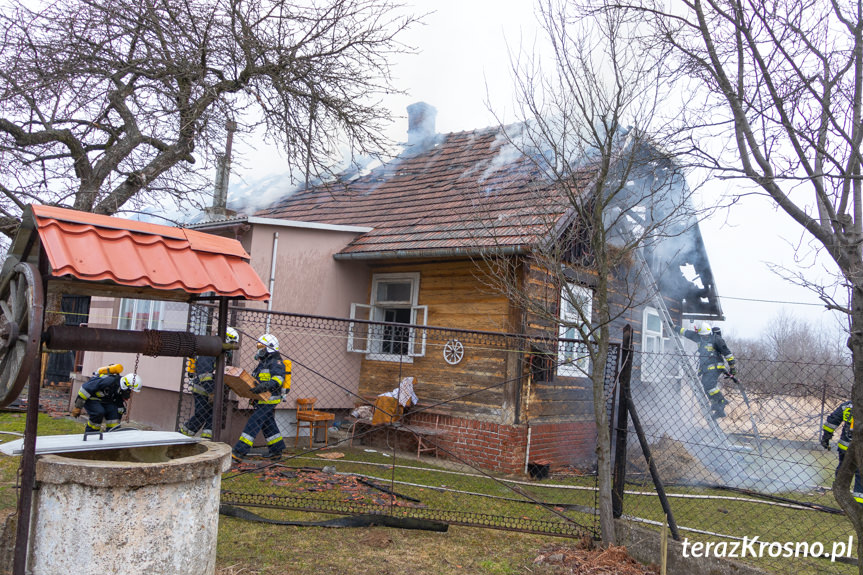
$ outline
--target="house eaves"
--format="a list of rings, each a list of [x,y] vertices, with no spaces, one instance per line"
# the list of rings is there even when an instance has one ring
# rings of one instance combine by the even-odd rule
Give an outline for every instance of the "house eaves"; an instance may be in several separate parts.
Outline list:
[[[523,245],[511,246],[486,247],[480,246],[433,249],[399,250],[366,251],[350,252],[340,252],[333,255],[334,259],[339,260],[395,260],[452,257],[465,257],[499,255],[520,255],[530,253],[531,247]]]
[[[188,225],[187,228],[200,230],[215,229],[221,229],[228,227],[245,224],[252,225],[266,225],[289,228],[313,229],[318,230],[357,233],[367,233],[373,230],[374,227],[323,223],[317,222],[303,221],[250,216],[248,217],[211,221]]]

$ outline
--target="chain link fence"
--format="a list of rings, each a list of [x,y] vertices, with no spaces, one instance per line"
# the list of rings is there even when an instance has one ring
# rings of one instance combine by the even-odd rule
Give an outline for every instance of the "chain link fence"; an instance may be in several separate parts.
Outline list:
[[[588,379],[561,377],[561,361],[584,362],[576,344],[506,334],[432,328],[231,308],[227,324],[240,331],[240,346],[230,363],[251,373],[254,368],[255,339],[267,332],[279,338],[281,355],[292,361],[292,389],[275,413],[288,448],[279,462],[253,458],[235,467],[223,479],[223,505],[255,510],[268,520],[322,524],[341,516],[371,516],[411,527],[435,528],[448,523],[575,537],[598,535],[592,394]],[[834,438],[831,452],[819,445],[820,429],[827,415],[850,396],[851,366],[772,361],[738,356],[738,381],[721,379],[722,390],[729,402],[724,419],[713,419],[691,355],[633,353],[631,395],[655,471],[662,484],[681,539],[713,545],[714,551],[780,573],[853,573],[854,548],[847,547],[854,531],[832,496],[831,486],[838,461]],[[621,448],[614,455],[624,461],[622,518],[659,529],[666,514],[631,419]],[[224,442],[235,442],[253,409],[246,400],[229,393],[221,422]],[[609,424],[618,436],[620,348],[613,346],[605,370]],[[398,391],[405,377],[412,377],[418,402],[404,410],[376,407],[379,395]],[[331,416],[324,429],[296,426],[296,398],[316,398],[314,408]],[[190,310],[190,332],[214,333],[217,320],[214,307],[196,306]],[[178,426],[190,420],[196,407],[187,372],[177,414]],[[252,453],[265,453],[262,442]]]
[[[434,529],[446,523],[574,537],[598,534],[594,445],[596,439],[590,382],[583,377],[533,382],[528,355],[549,343],[509,334],[446,329],[231,308],[227,324],[240,332],[240,346],[228,363],[251,373],[255,366],[255,340],[265,333],[277,336],[283,358],[291,361],[291,389],[276,411],[276,421],[288,448],[278,462],[253,457],[237,465],[224,477],[222,504],[256,509],[272,520],[330,521],[334,515],[386,517],[403,525]],[[221,419],[223,442],[235,443],[254,408],[247,401],[230,392]],[[177,414],[177,428],[201,434],[206,426],[192,425],[203,402],[195,395],[192,374],[186,371]],[[215,334],[217,310],[207,306],[192,306],[189,316],[190,332]],[[297,399],[314,398],[314,410],[325,415],[324,424],[316,429],[297,421]],[[390,393],[396,402],[410,394],[400,383],[410,376],[416,398],[405,409],[385,406],[379,396]],[[605,369],[607,397],[611,400],[619,359],[619,346],[613,346]],[[578,342],[561,343],[561,354],[583,363]],[[267,451],[260,436],[251,455],[263,456]]]
[[[848,564],[856,554],[856,547],[847,545],[854,532],[832,495],[831,487],[838,462],[836,445],[839,429],[829,452],[818,443],[823,422],[833,409],[849,399],[853,375],[850,366],[763,360],[738,356],[738,379],[721,378],[722,391],[729,402],[725,418],[713,419],[705,394],[695,372],[694,356],[635,353],[631,395],[655,468],[668,494],[669,506],[681,538],[706,543],[727,556],[734,549],[738,558],[778,573],[856,573],[856,567]],[[665,519],[645,457],[630,422],[627,434],[625,491],[623,497],[623,517],[633,521],[657,525]]]

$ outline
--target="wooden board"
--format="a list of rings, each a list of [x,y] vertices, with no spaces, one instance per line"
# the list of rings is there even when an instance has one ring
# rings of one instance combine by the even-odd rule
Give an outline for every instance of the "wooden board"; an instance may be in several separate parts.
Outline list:
[[[252,393],[251,389],[257,385],[257,381],[247,372],[240,367],[226,366],[224,374],[224,382],[231,390],[239,396],[247,399],[268,400],[270,397],[270,392],[259,393]]]

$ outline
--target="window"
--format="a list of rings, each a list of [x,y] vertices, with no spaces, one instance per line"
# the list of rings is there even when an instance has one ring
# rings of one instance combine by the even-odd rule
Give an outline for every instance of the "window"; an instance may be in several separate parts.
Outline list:
[[[670,334],[665,334],[661,317],[656,309],[651,307],[646,307],[643,314],[642,333],[642,360],[641,364],[642,376],[642,381],[655,381],[660,378],[663,363],[662,356],[665,350],[666,343]]]
[[[361,319],[383,323],[377,324],[359,324],[351,323],[349,327],[348,351],[367,354],[368,359],[391,361],[412,361],[412,357],[425,356],[425,333],[418,334],[416,328],[410,325],[425,325],[427,318],[427,306],[417,305],[420,278],[418,272],[404,274],[377,274],[373,276],[370,304],[352,303],[351,308],[351,319]]]
[[[592,292],[589,288],[569,283],[562,291],[561,295],[559,336],[561,340],[558,345],[558,375],[573,377],[589,376],[589,356],[586,344],[582,341],[576,341],[582,339],[581,333],[585,324],[585,319],[590,320],[592,313]]]
[[[138,330],[151,329],[155,330],[160,328],[160,322],[164,321],[164,302],[155,300],[126,299],[122,299],[120,305],[118,329],[125,330]]]

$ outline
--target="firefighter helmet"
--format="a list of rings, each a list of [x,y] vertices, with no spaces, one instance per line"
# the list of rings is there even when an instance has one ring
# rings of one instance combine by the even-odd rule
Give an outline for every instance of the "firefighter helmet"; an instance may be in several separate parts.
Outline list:
[[[279,343],[277,338],[273,335],[268,333],[263,335],[258,339],[257,344],[257,348],[267,348],[268,352],[273,352],[279,350]]]
[[[226,330],[225,343],[234,343],[238,341],[239,337],[237,330],[231,327],[227,327]]]
[[[696,331],[699,335],[706,336],[712,334],[712,329],[709,323],[703,322],[696,327]]]
[[[141,377],[136,374],[127,374],[121,378],[120,384],[120,388],[124,390],[130,390],[136,392],[140,392],[142,385],[142,381]]]

